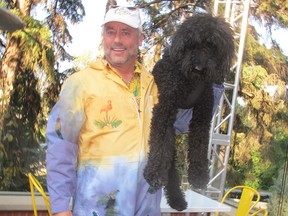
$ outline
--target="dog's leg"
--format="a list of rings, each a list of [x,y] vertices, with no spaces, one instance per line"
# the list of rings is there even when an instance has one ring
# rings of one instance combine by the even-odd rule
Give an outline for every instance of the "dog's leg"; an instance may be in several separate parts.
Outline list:
[[[208,151],[210,128],[212,118],[213,100],[213,91],[212,86],[209,85],[205,90],[200,102],[193,108],[193,114],[192,119],[189,126],[189,142],[188,157],[189,163],[188,176],[189,182],[194,188],[201,189],[206,189],[209,178],[208,168],[209,162],[207,157]]]
[[[180,177],[178,172],[175,166],[175,158],[172,162],[172,164],[169,170],[168,181],[168,182],[167,186],[164,187],[165,197],[166,195],[167,202],[170,206],[170,207],[179,211],[182,211],[187,208],[187,202],[186,202],[184,194],[180,187],[181,183]]]
[[[178,86],[179,85],[177,73],[178,68],[176,64],[171,64],[168,53],[166,52],[165,56],[157,62],[153,69],[152,74],[153,74],[159,90],[159,103],[153,108],[153,117],[151,121],[151,131],[149,143],[150,150],[148,157],[148,162],[144,170],[144,176],[148,183],[156,189],[168,184],[168,171],[169,171],[175,150],[175,130],[173,125],[176,119],[177,109],[176,103]]]
[[[177,112],[177,108],[172,106],[171,104],[165,104],[159,102],[154,108],[153,112],[153,116],[151,124],[151,131],[149,143],[150,145],[150,151],[148,157],[148,162],[144,170],[144,176],[147,181],[152,187],[157,188],[167,185],[168,181],[168,171],[170,168],[173,157],[175,150],[175,130],[173,126],[176,116]],[[159,97],[159,101],[162,99]]]

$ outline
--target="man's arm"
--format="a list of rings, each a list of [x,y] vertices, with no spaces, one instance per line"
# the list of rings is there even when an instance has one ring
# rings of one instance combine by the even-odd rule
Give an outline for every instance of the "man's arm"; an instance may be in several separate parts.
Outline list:
[[[46,156],[47,166],[47,185],[49,193],[52,214],[63,212],[61,213],[65,215],[69,215],[71,198],[73,197],[75,189],[76,175],[76,167],[78,152],[78,138],[80,129],[81,129],[84,118],[83,110],[83,102],[81,92],[81,86],[72,79],[65,83],[61,92],[59,100],[53,108],[49,116],[47,127],[46,136],[48,147]]]

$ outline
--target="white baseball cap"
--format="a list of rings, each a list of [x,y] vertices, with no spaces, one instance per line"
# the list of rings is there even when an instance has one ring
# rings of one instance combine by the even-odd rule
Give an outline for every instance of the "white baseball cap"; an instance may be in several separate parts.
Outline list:
[[[142,32],[142,28],[140,14],[139,9],[135,7],[128,7],[122,6],[112,5],[108,11],[105,16],[103,25],[109,22],[120,22],[130,26],[133,28],[138,29]]]

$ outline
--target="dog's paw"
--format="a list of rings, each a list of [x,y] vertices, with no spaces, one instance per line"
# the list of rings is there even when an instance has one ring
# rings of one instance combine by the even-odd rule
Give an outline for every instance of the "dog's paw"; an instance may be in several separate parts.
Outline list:
[[[179,200],[177,203],[173,204],[170,205],[170,207],[178,211],[182,211],[186,209],[188,204],[187,203],[185,200],[180,202]]]
[[[184,200],[184,196],[177,196],[177,194],[174,194],[174,196],[171,195],[170,197],[165,197],[167,198],[167,202],[171,208],[172,208],[178,211],[182,211],[186,209],[188,204],[187,203],[185,199]]]
[[[150,186],[148,189],[148,193],[153,194],[154,194],[161,188],[158,188]]]
[[[204,172],[190,173],[188,175],[188,180],[190,184],[193,188],[198,189],[206,189],[207,187],[207,185],[209,181],[209,176],[208,171],[202,171]]]
[[[150,186],[153,188],[159,189],[160,188],[163,186],[166,186],[168,183],[168,175],[167,171],[165,176],[165,173],[161,172],[159,172],[158,168],[157,170],[153,169],[149,169],[146,165],[146,168],[144,170],[144,177]]]

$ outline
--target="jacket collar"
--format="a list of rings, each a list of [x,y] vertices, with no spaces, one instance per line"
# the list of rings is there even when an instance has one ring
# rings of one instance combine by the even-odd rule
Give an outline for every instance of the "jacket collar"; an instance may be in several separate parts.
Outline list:
[[[100,57],[98,58],[97,58],[95,62],[93,62],[90,66],[92,69],[104,71],[106,75],[108,75],[108,73],[110,78],[113,73],[115,74],[121,78],[119,74],[116,71],[104,58]],[[153,75],[149,72],[148,72],[144,66],[143,66],[138,62],[136,62],[135,67],[135,72],[141,74],[141,91],[145,91],[153,79]]]

